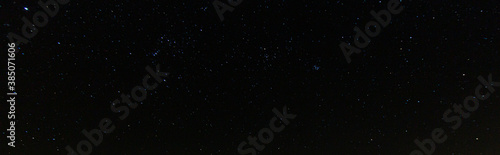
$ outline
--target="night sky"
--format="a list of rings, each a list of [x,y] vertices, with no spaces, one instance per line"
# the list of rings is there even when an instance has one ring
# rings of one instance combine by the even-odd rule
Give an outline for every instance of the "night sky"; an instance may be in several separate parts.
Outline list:
[[[282,131],[274,134],[274,139],[257,154],[339,155],[362,154],[408,154],[420,148],[413,141],[430,138],[434,128],[443,128],[448,138],[444,143],[436,144],[434,154],[491,155],[500,154],[500,87],[471,114],[469,118],[463,118],[460,128],[452,130],[453,123],[443,121],[443,114],[455,104],[462,104],[466,97],[474,94],[476,86],[481,83],[476,77],[492,75],[494,81],[500,81],[500,2],[496,0],[470,1],[422,1],[402,0],[403,12],[393,16],[391,22],[358,54],[351,55],[352,62],[348,64],[339,44],[345,42],[353,44],[356,26],[364,28],[367,22],[374,20],[369,11],[386,10],[389,0],[377,1],[369,0],[335,1],[329,0],[269,1],[243,0],[233,11],[224,13],[224,21],[220,20],[211,0],[197,1],[124,0],[102,1],[71,1],[59,7],[59,12],[27,43],[19,46],[16,56],[16,148],[8,147],[7,98],[4,92],[0,119],[1,135],[0,154],[68,154],[65,147],[69,145],[76,150],[79,141],[88,139],[80,131],[98,129],[101,119],[110,118],[117,129],[110,133],[104,133],[102,144],[93,147],[92,154],[170,154],[174,155],[219,154],[238,154],[238,145],[249,136],[257,137],[261,129],[268,128],[270,120],[275,116],[274,107],[281,113],[285,105],[289,114],[296,115]],[[22,36],[23,15],[30,20],[37,11],[43,11],[36,1],[5,0],[0,3],[1,32],[4,36],[2,50],[6,53],[9,31]],[[144,76],[149,74],[145,66],[155,69],[158,63],[160,71],[169,73],[155,90],[147,90],[147,96],[123,121],[118,118],[123,114],[110,111],[110,104],[122,94],[129,94],[134,87],[142,84]],[[0,60],[5,64],[8,57],[3,53]],[[6,75],[2,74],[3,81],[7,84]]]

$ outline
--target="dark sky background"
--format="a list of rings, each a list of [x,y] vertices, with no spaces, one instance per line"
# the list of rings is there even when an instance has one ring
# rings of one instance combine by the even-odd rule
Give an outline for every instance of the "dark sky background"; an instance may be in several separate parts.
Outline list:
[[[7,104],[2,104],[0,154],[66,154],[64,147],[70,144],[74,149],[79,141],[85,139],[80,130],[97,128],[100,120],[106,117],[111,118],[116,128],[113,133],[105,134],[102,144],[94,148],[92,154],[237,154],[238,144],[268,125],[274,114],[271,109],[287,106],[290,113],[298,115],[283,131],[274,135],[274,140],[259,154],[408,154],[417,147],[412,140],[430,138],[433,128],[443,127],[448,135],[446,142],[437,145],[435,154],[500,154],[500,91],[496,92],[453,132],[441,118],[445,111],[474,93],[478,76],[492,73],[494,81],[500,81],[499,58],[500,2],[494,0],[474,1],[419,1],[403,0],[402,4],[405,8],[400,14],[392,16],[392,21],[361,53],[352,55],[352,63],[348,64],[338,45],[341,41],[353,43],[354,26],[362,27],[372,19],[369,11],[386,9],[387,0],[381,1],[356,0],[352,1],[305,0],[261,1],[245,0],[231,12],[226,12],[224,22],[220,21],[210,1],[169,1],[149,0],[73,1],[61,6],[59,12],[28,44],[22,45],[16,59],[17,98],[16,111],[16,148],[7,148],[6,123]],[[147,98],[122,121],[109,108],[112,101],[141,83],[146,72],[145,67],[160,64],[160,70],[171,74],[155,91],[150,91]],[[8,32],[20,33],[22,15],[31,18],[36,11],[42,10],[36,1],[9,0],[0,2],[1,30],[5,37]],[[9,43],[8,38],[4,37],[2,44]],[[6,54],[2,54],[2,62],[6,61]]]

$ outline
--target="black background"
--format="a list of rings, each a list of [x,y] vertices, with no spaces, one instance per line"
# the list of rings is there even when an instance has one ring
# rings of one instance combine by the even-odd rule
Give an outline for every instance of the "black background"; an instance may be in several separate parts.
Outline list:
[[[111,118],[116,126],[115,132],[104,136],[104,142],[93,150],[93,154],[237,154],[236,146],[249,135],[256,136],[260,129],[266,127],[273,116],[272,109],[287,106],[290,113],[298,115],[283,131],[275,134],[274,140],[259,154],[408,154],[417,147],[412,140],[430,138],[433,128],[443,127],[449,137],[445,143],[437,145],[435,154],[497,154],[500,150],[499,91],[486,101],[454,132],[441,119],[443,113],[455,103],[462,103],[465,97],[473,94],[478,81],[476,76],[492,73],[494,81],[500,81],[499,62],[500,3],[496,1],[403,1],[404,10],[400,14],[392,16],[392,21],[361,53],[352,55],[352,63],[348,64],[338,45],[342,41],[353,43],[354,26],[362,27],[372,19],[369,11],[386,9],[387,1],[256,1],[246,0],[230,12],[226,12],[224,22],[220,21],[210,1],[129,1],[73,1],[61,6],[59,13],[27,44],[21,45],[16,60],[17,95],[16,114],[16,148],[7,148],[6,116],[8,105],[1,106],[1,151],[10,154],[66,154],[64,147],[69,145],[76,149],[76,143],[86,138],[79,131],[95,129],[102,118]],[[171,73],[167,80],[148,95],[147,99],[123,121],[118,120],[119,115],[108,110],[110,103],[142,82],[142,77],[147,74],[145,67],[160,64],[162,71]],[[1,1],[2,34],[12,32],[20,34],[23,16],[31,18],[35,12],[41,10],[36,1]],[[2,62],[8,58],[6,53],[2,55]],[[2,45],[9,42],[6,36]]]

